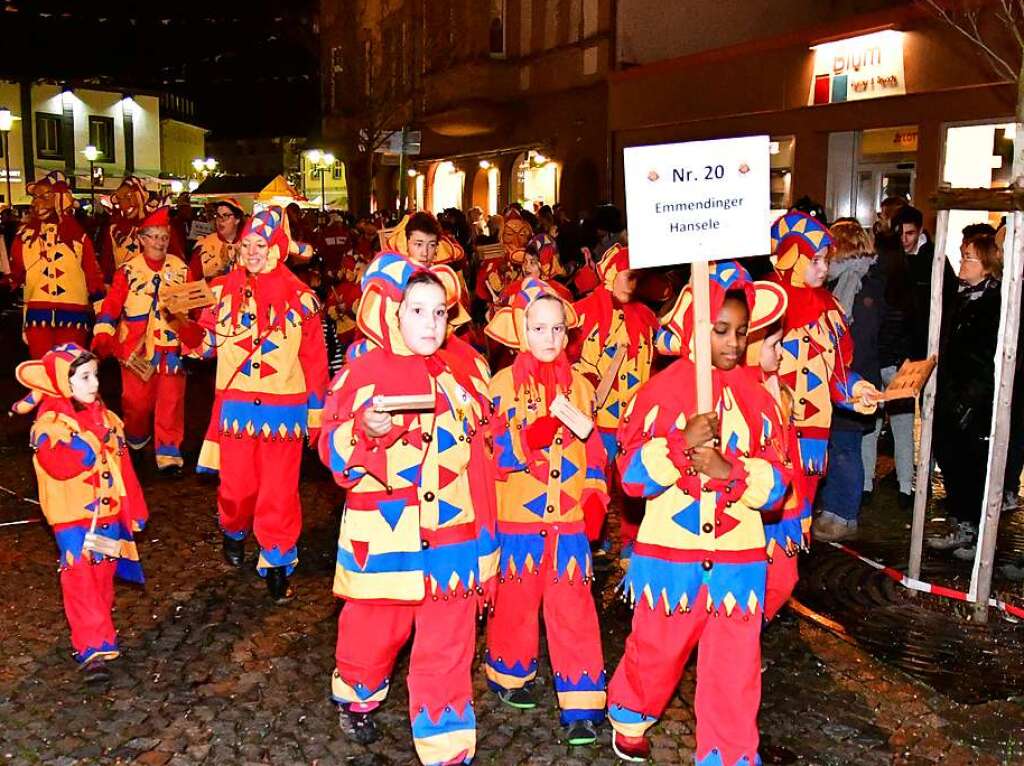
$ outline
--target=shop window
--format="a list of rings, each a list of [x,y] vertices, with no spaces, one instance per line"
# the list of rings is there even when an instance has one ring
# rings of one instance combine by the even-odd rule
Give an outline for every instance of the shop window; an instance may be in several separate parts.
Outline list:
[[[943,165],[943,181],[956,188],[1005,188],[1010,185],[1013,153],[1014,124],[1007,122],[951,126],[946,128]],[[960,231],[968,224],[986,222],[998,228],[1003,214],[997,212],[950,210],[946,253],[957,271],[959,266]]]
[[[788,212],[793,203],[792,196],[792,175],[795,146],[795,136],[780,136],[770,138],[770,202],[773,220]]]
[[[464,208],[464,201],[465,173],[457,169],[453,162],[447,161],[439,164],[434,174],[432,192],[432,203],[435,215],[448,208],[454,208],[460,210]]]
[[[518,156],[513,166],[511,185],[511,200],[520,202],[526,209],[533,210],[545,204],[552,205],[558,201],[558,164],[548,158],[540,151],[532,150]]]
[[[489,55],[493,58],[504,58],[506,54],[506,46],[505,33],[506,27],[505,22],[506,0],[490,0],[489,43]]]
[[[100,116],[89,116],[88,121],[89,143],[97,148],[99,155],[98,162],[107,163],[116,163],[115,152],[114,123],[113,118]]]
[[[37,154],[40,159],[63,159],[63,119],[61,115],[42,113],[36,113],[36,134]]]

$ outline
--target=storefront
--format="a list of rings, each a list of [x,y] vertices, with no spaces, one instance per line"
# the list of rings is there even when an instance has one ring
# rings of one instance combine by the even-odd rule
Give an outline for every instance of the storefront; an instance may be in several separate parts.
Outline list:
[[[825,205],[829,217],[853,216],[867,226],[874,222],[882,200],[889,196],[903,196],[931,216],[929,195],[942,183],[964,186],[996,186],[1008,183],[1010,142],[1004,126],[1014,109],[1015,86],[997,80],[979,53],[927,12],[905,9],[846,21],[832,33],[820,26],[805,35],[795,34],[614,72],[609,95],[615,198],[622,205],[622,147],[753,134],[770,134],[772,143],[771,206],[779,211],[804,196]]]

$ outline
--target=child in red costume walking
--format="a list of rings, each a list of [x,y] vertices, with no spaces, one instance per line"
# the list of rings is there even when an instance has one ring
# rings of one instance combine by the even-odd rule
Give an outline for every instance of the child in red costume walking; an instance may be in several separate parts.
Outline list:
[[[498,539],[501,550],[499,585],[494,609],[488,624],[486,671],[489,684],[505,704],[524,710],[537,706],[531,689],[538,669],[538,613],[542,604],[549,651],[566,739],[572,745],[590,744],[597,739],[597,726],[604,719],[605,677],[598,619],[590,588],[592,573],[589,539],[597,538],[608,501],[606,478],[607,456],[591,419],[585,433],[575,433],[552,414],[552,402],[560,395],[588,419],[593,418],[593,386],[572,369],[564,353],[568,330],[578,322],[574,309],[543,282],[525,279],[508,306],[498,309],[486,329],[488,336],[519,352],[510,366],[497,373],[491,383],[491,394],[499,426],[494,455],[502,481],[498,488]]]
[[[86,683],[102,683],[110,678],[105,663],[120,655],[111,613],[114,600],[114,575],[138,584],[144,581],[132,533],[142,530],[149,513],[127,452],[122,423],[98,398],[97,358],[76,344],[63,344],[46,353],[41,360],[25,362],[17,367],[16,378],[31,392],[12,407],[15,413],[26,414],[39,407],[30,436],[42,510],[55,535],[59,553],[60,584],[75,658],[81,665]],[[91,544],[94,537],[102,544]]]
[[[471,392],[474,384],[445,344],[449,312],[458,300],[457,278],[446,266],[422,269],[396,253],[383,253],[367,267],[357,321],[372,347],[346,364],[328,392],[319,456],[348,494],[339,536],[334,593],[346,601],[339,618],[332,698],[340,707],[340,725],[347,736],[365,744],[378,738],[372,714],[387,696],[394,659],[415,628],[408,679],[410,720],[417,754],[423,764],[465,764],[472,760],[477,742],[471,678],[478,599],[493,589],[497,558],[494,524],[494,466],[486,444],[489,413]],[[381,397],[419,395],[427,402],[393,412]]]
[[[691,359],[694,327],[691,290],[687,287],[664,323],[680,338],[682,358],[649,380],[625,410],[618,435],[623,447],[618,460],[625,492],[648,500],[623,588],[635,607],[632,630],[608,691],[614,750],[623,760],[645,760],[650,752],[645,734],[661,714],[675,690],[689,655],[699,644],[696,700],[696,763],[700,766],[751,766],[759,762],[757,716],[760,700],[760,637],[766,573],[765,540],[761,513],[776,511],[785,496],[790,474],[781,440],[784,434],[777,407],[761,384],[759,372],[743,366],[749,315],[756,294],[743,269],[733,262],[715,263],[710,282],[711,354],[714,411],[696,412],[696,369]]]

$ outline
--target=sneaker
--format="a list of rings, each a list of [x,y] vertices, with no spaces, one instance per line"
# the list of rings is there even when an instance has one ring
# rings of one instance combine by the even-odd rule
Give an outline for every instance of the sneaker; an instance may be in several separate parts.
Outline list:
[[[110,679],[110,672],[104,660],[100,658],[94,658],[85,663],[81,668],[85,684],[92,686],[108,683]]]
[[[967,522],[960,522],[953,530],[944,535],[934,535],[925,540],[928,547],[934,550],[950,550],[973,544],[975,542],[977,534],[973,526]]]
[[[379,739],[379,735],[370,712],[359,712],[350,710],[349,705],[338,705],[339,715],[339,725],[343,733],[351,740],[359,744],[366,745],[371,744]]]
[[[650,757],[650,745],[646,737],[628,737],[616,731],[612,735],[612,744],[613,752],[622,760],[629,762],[646,762]]]
[[[585,719],[574,722],[566,728],[566,740],[570,746],[581,746],[593,744],[597,739],[598,735],[597,728],[594,722],[588,719]]]
[[[515,689],[503,689],[496,694],[502,702],[511,707],[522,710],[527,710],[535,708],[537,704],[536,700],[529,685]]]
[[[830,512],[826,511],[816,517],[812,524],[812,538],[824,542],[838,542],[853,536],[857,533],[858,525],[856,521],[847,521]]]
[[[972,561],[976,558],[976,545],[972,544],[959,547],[953,550],[953,556],[959,560]]]
[[[898,508],[905,511],[913,509],[915,497],[913,492],[905,493],[901,491],[898,494],[897,500]]]

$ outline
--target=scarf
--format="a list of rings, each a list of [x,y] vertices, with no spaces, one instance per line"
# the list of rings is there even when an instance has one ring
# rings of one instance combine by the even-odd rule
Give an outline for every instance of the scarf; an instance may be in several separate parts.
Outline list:
[[[554,361],[545,363],[538,360],[530,351],[523,351],[518,354],[512,364],[513,383],[518,391],[532,386],[543,387],[546,407],[549,409],[554,398],[560,392],[567,392],[571,384],[571,368],[564,350]]]
[[[851,258],[840,261],[834,261],[829,264],[828,281],[835,283],[831,291],[834,296],[842,306],[848,322],[852,324],[853,310],[853,304],[861,288],[863,280],[868,271],[877,261],[877,256]]]

